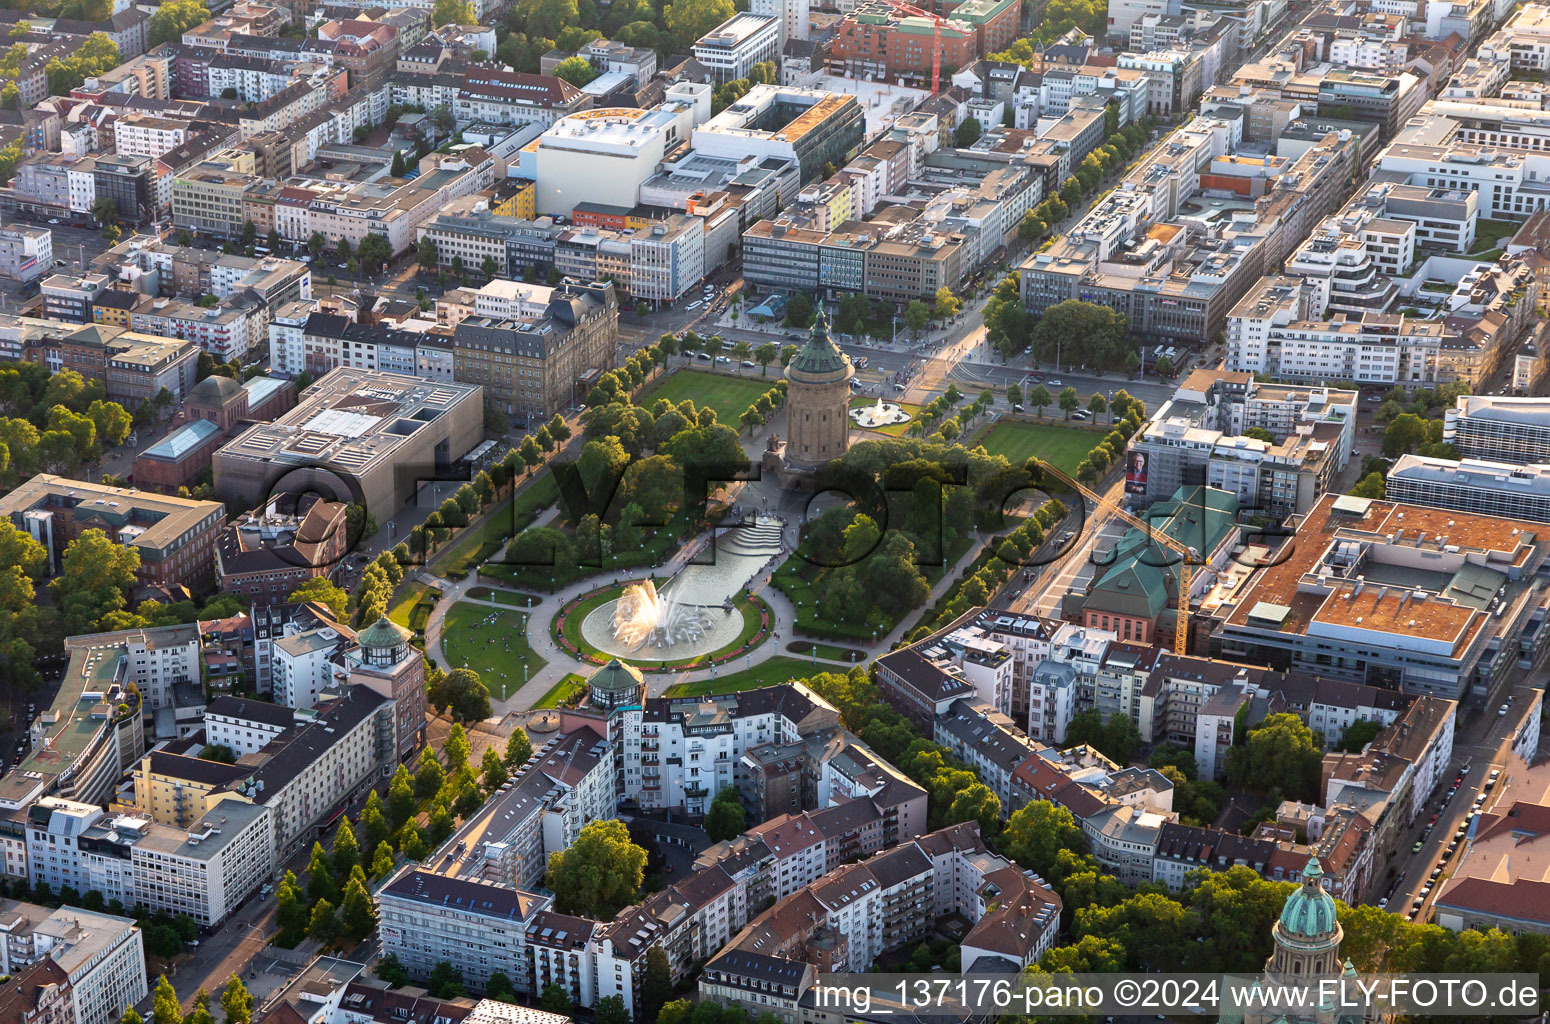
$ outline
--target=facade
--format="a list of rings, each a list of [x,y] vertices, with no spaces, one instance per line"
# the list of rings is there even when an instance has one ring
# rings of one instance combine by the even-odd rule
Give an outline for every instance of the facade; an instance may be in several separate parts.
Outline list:
[[[52,233],[45,228],[36,228],[16,225],[0,228],[0,275],[10,280],[28,283],[38,280],[53,269]]]
[[[0,911],[5,920],[4,950],[0,952],[0,971],[15,976],[6,987],[6,997],[14,998],[19,987],[24,996],[29,988],[27,979],[36,978],[40,969],[55,988],[53,1005],[46,996],[35,995],[32,1010],[12,1018],[7,1010],[0,1010],[0,1017],[18,1024],[113,1024],[124,1008],[147,996],[145,956],[141,931],[133,920],[72,907],[53,910],[32,904],[7,900]]]
[[[216,493],[254,506],[278,491],[315,491],[339,501],[361,503],[380,519],[391,515],[407,501],[419,481],[438,474],[476,445],[483,438],[482,387],[463,384],[427,382],[401,374],[338,369],[313,384],[302,396],[298,405],[273,423],[251,425],[216,452],[212,464]]]
[[[693,46],[693,56],[712,72],[718,82],[723,83],[738,79],[747,79],[754,64],[779,61],[783,21],[779,18],[742,11],[705,34]]]
[[[829,338],[827,317],[821,310],[811,329],[808,340],[786,368],[788,421],[785,459],[796,466],[816,469],[842,456],[848,448],[850,387],[849,382],[854,373],[850,360]]]
[[[1464,458],[1515,464],[1550,462],[1550,399],[1479,396],[1459,396],[1453,408],[1445,412],[1443,441],[1454,446]]]
[[[137,578],[144,584],[200,586],[213,581],[214,544],[225,519],[225,507],[218,502],[192,500],[40,474],[8,493],[0,503],[0,512],[43,544],[51,556],[51,572],[56,570],[67,544],[89,529],[99,529],[113,541],[137,548],[141,558]]]
[[[453,370],[456,381],[481,388],[486,407],[525,421],[544,419],[583,401],[598,377],[618,364],[618,301],[612,284],[598,282],[585,286],[563,285],[552,293],[545,314],[503,318],[474,316],[461,320],[453,331]]]
[[[383,616],[358,635],[355,650],[346,652],[344,660],[350,684],[362,686],[392,700],[394,721],[393,746],[399,761],[406,762],[424,742],[426,725],[425,668],[424,655],[409,643],[410,634]]]
[[[1494,462],[1477,459],[1451,460],[1404,454],[1390,468],[1386,483],[1386,496],[1405,503],[1472,513],[1502,516],[1531,522],[1550,523],[1550,467],[1543,464],[1523,465]]]

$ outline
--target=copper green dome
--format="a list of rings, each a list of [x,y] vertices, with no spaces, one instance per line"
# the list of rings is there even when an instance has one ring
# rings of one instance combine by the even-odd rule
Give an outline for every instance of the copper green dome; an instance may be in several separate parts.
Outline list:
[[[383,615],[364,631],[358,634],[357,640],[362,648],[395,648],[408,642],[410,634]]]
[[[815,317],[807,340],[789,364],[788,371],[807,377],[829,377],[839,373],[849,375],[851,368],[849,360],[829,336],[827,315],[820,309]]]
[[[228,399],[243,389],[242,385],[234,379],[219,375],[211,375],[193,387],[187,395],[187,399],[206,404],[221,405]]]
[[[643,675],[639,669],[623,663],[617,658],[613,658],[605,665],[592,674],[587,684],[597,690],[615,693],[631,690],[643,684]]]
[[[1278,921],[1285,937],[1312,941],[1325,939],[1334,932],[1337,926],[1336,902],[1324,887],[1324,877],[1318,858],[1311,858],[1303,873],[1302,884],[1288,897]]]

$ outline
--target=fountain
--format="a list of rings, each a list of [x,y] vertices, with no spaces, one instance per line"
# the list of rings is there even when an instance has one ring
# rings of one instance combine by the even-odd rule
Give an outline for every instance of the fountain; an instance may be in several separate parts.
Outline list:
[[[596,649],[637,662],[677,660],[715,651],[735,641],[742,628],[742,615],[736,614],[731,599],[767,561],[781,552],[782,529],[776,520],[762,516],[719,535],[714,562],[693,561],[659,588],[650,578],[626,585],[617,600],[602,604],[586,615],[581,628],[583,638]]]
[[[859,406],[849,409],[849,415],[858,426],[865,428],[879,428],[907,422],[913,417],[898,404],[885,402],[880,396],[874,406]]]
[[[611,621],[612,638],[634,652],[644,647],[670,648],[680,643],[693,643],[703,638],[710,624],[702,609],[677,604],[666,595],[666,585],[661,593],[650,579],[626,587],[614,606]]]

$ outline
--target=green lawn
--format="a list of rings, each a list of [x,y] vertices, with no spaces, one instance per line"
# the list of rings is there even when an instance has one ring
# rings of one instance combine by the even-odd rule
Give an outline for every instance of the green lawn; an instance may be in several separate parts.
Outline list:
[[[869,430],[873,432],[890,436],[902,436],[909,427],[911,420],[887,426],[874,428],[856,428]],[[876,406],[876,398],[856,397],[851,400],[849,407]],[[913,417],[917,417],[924,406],[912,403],[898,403],[902,409]]]
[[[1470,249],[1470,254],[1481,255],[1490,250],[1499,248],[1500,244],[1511,238],[1523,225],[1517,222],[1480,219],[1476,226],[1476,238]]]
[[[541,511],[558,500],[558,487],[551,473],[541,471],[540,476],[517,494],[515,501],[509,498],[500,503],[486,519],[474,528],[461,530],[450,545],[432,555],[429,567],[438,574],[461,578],[501,550],[503,541],[512,537],[532,523]]]
[[[664,691],[664,696],[671,697],[719,694],[783,684],[794,679],[805,679],[817,673],[829,671],[844,671],[840,667],[821,663],[814,665],[806,660],[780,656],[776,656],[754,666],[751,670],[733,671],[723,675],[718,672],[717,679],[700,682],[676,684]]]
[[[423,632],[425,620],[440,594],[434,588],[420,583],[408,583],[401,588],[388,610],[389,619],[402,627],[417,633]]]
[[[1004,456],[1014,465],[1020,465],[1035,455],[1071,475],[1088,453],[1102,441],[1106,432],[1065,426],[1058,423],[1035,423],[1011,420],[1003,420],[994,426],[979,442],[990,454]]]
[[[585,678],[578,674],[573,673],[565,676],[561,681],[551,688],[533,705],[534,709],[557,708],[563,703],[572,699],[585,688]]]
[[[523,664],[527,665],[530,675],[547,665],[527,644],[524,627],[527,613],[494,609],[486,606],[460,600],[447,611],[442,630],[442,650],[449,670],[466,666],[479,673],[495,699],[504,700],[524,683]],[[494,614],[494,622],[486,626],[485,619]]]
[[[648,408],[659,397],[675,403],[691,398],[697,408],[708,406],[716,410],[718,422],[737,428],[739,417],[761,395],[774,386],[778,378],[773,375],[760,378],[758,369],[742,371],[749,376],[738,377],[685,369],[664,378],[643,393],[635,404]]]
[[[807,641],[794,641],[786,645],[786,650],[795,655],[806,657],[816,648],[816,656],[821,659],[846,662],[865,660],[865,652],[857,649]]]
[[[523,608],[535,606],[542,601],[538,596],[480,586],[472,588],[468,591],[468,597],[477,600],[483,600],[512,607]]]

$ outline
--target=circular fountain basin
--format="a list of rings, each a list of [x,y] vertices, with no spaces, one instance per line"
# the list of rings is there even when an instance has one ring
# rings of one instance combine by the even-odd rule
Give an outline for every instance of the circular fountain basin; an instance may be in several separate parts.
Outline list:
[[[913,417],[896,403],[888,403],[880,399],[875,405],[859,406],[849,409],[849,416],[859,426],[865,428],[879,428],[907,422]]]
[[[636,663],[690,659],[716,651],[733,643],[741,632],[744,622],[743,615],[735,609],[729,612],[720,607],[677,606],[673,622],[650,631],[640,638],[630,637],[627,642],[615,636],[614,621],[619,599],[604,602],[588,614],[581,624],[581,635],[586,642],[601,651]]]

